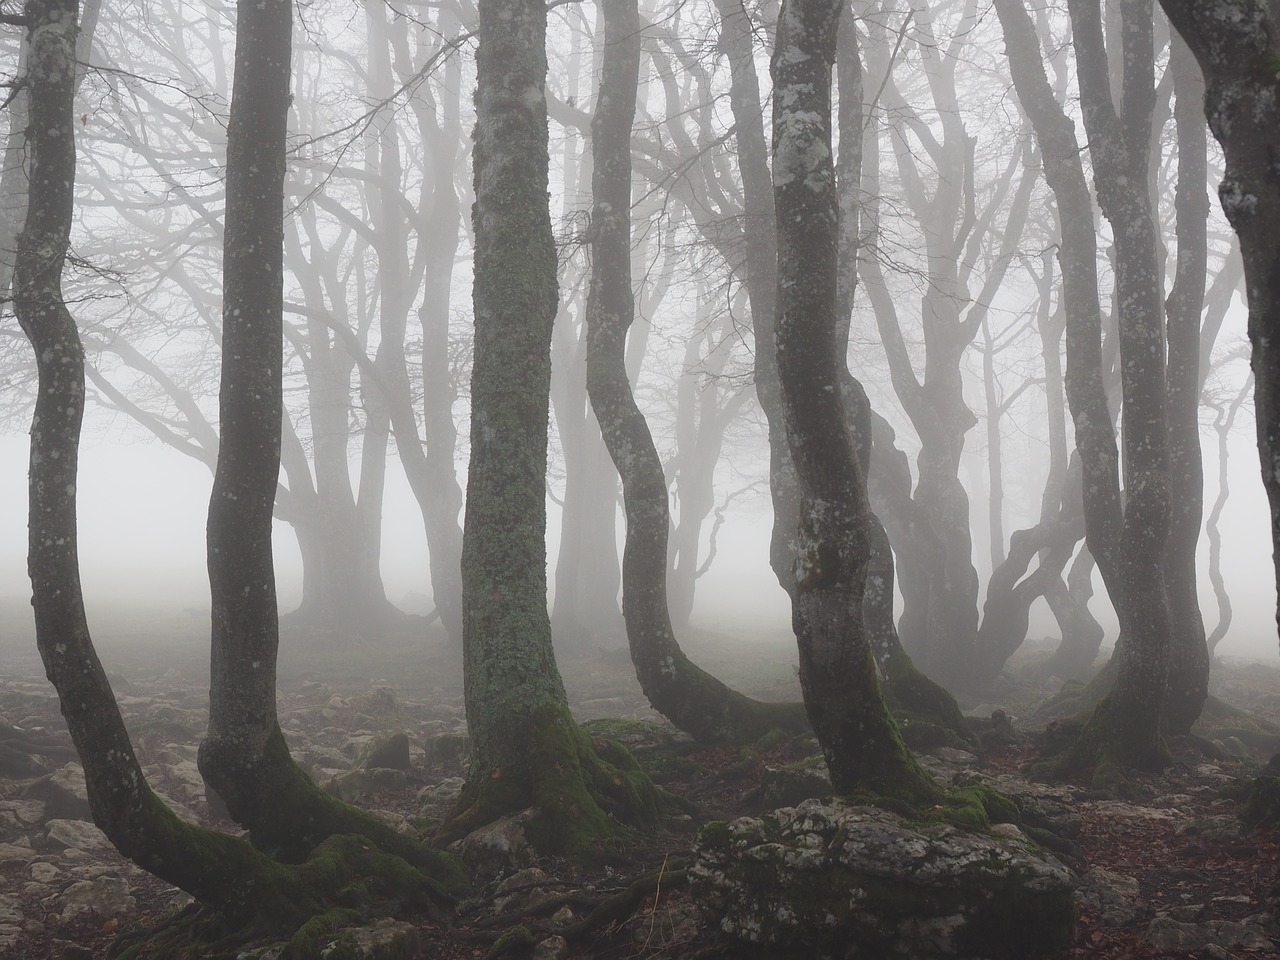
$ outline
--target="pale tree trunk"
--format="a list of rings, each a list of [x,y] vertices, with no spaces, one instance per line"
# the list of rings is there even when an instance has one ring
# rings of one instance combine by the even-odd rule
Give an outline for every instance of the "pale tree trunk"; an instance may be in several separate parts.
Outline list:
[[[1219,613],[1219,620],[1207,638],[1206,643],[1210,656],[1229,630],[1233,617],[1232,605],[1221,570],[1222,543],[1219,522],[1229,495],[1229,438],[1236,416],[1248,394],[1254,389],[1250,375],[1225,410],[1218,405],[1214,427],[1218,435],[1218,491],[1206,523],[1206,533],[1209,544],[1208,573],[1214,591]]]
[[[1200,63],[1206,84],[1205,111],[1210,128],[1226,153],[1226,169],[1218,191],[1224,212],[1239,237],[1244,262],[1255,390],[1254,403],[1263,482],[1269,502],[1277,586],[1280,590],[1280,270],[1280,238],[1274,226],[1280,221],[1280,180],[1275,165],[1280,149],[1280,100],[1276,91],[1275,68],[1280,59],[1280,8],[1274,0],[1249,0],[1239,3],[1161,0],[1161,5]]]
[[[864,588],[869,552],[867,528],[870,512],[854,440],[846,418],[841,386],[842,359],[836,352],[839,218],[832,150],[831,83],[841,5],[830,0],[786,0],[780,13],[774,54],[773,181],[778,230],[778,282],[777,360],[786,435],[801,492],[796,566],[791,585],[793,626],[799,647],[800,679],[806,706],[838,794],[861,788],[921,801],[936,791],[905,748],[881,695],[863,621]]]

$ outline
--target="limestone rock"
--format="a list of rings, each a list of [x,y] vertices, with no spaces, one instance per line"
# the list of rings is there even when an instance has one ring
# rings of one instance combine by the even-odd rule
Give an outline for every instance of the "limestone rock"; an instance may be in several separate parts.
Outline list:
[[[505,878],[496,888],[493,909],[494,915],[513,914],[527,915],[539,913],[558,903],[563,898],[559,892],[550,888],[555,884],[544,871],[536,867],[530,867],[518,871]]]
[[[66,848],[73,848],[84,851],[95,850],[103,850],[111,846],[110,842],[102,831],[94,825],[80,820],[56,819],[48,821],[47,832],[49,839]]]
[[[121,878],[104,876],[97,879],[80,881],[67,888],[61,896],[60,910],[64,921],[86,913],[95,914],[102,917],[111,917],[132,911],[136,904],[127,882]]]
[[[481,876],[494,876],[507,869],[525,866],[532,860],[533,851],[524,829],[535,813],[534,807],[529,809],[501,818],[476,830],[449,846],[450,851],[457,855]]]
[[[0,843],[0,864],[13,863],[23,863],[30,862],[37,854],[28,845],[5,843]]]
[[[379,735],[369,742],[363,750],[357,765],[365,769],[379,768],[406,771],[410,769],[411,762],[408,737],[402,730]]]
[[[340,956],[354,960],[410,960],[420,954],[421,940],[417,929],[411,924],[390,919],[382,919],[367,927],[352,928],[338,936],[332,945],[321,953],[321,957]]]
[[[44,815],[58,819],[92,820],[83,770],[79,763],[69,763],[58,770],[27,785],[23,791],[23,797],[44,802]]]
[[[1076,897],[1078,904],[1096,915],[1102,926],[1121,926],[1131,922],[1136,918],[1139,893],[1139,885],[1137,879],[1100,868],[1095,868],[1081,875]]]
[[[795,804],[807,799],[831,795],[832,790],[830,778],[824,765],[801,763],[783,766],[765,765],[760,776],[762,803],[767,807],[777,807]]]
[[[912,824],[887,811],[837,800],[811,800],[758,817],[708,825],[700,832],[690,876],[694,901],[731,936],[783,954],[854,960],[891,956],[1020,958],[1031,953],[1050,951],[1069,942],[1074,927],[1073,876],[1059,861],[1016,839],[966,832],[944,824]]]
[[[563,936],[553,935],[539,942],[536,946],[533,953],[533,960],[562,960],[569,955],[569,946],[567,941]]]

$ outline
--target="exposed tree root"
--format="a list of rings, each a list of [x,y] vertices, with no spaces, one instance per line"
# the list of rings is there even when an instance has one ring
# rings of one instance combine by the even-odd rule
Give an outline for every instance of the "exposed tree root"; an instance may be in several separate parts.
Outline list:
[[[577,856],[592,859],[607,858],[606,846],[625,836],[630,828],[652,828],[658,824],[661,794],[625,748],[610,740],[591,737],[573,721],[566,707],[548,708],[530,719],[535,747],[520,771],[497,770],[482,779],[469,778],[452,812],[437,832],[437,840],[446,844],[500,818],[533,807],[534,815],[524,828],[529,842],[541,854]]]

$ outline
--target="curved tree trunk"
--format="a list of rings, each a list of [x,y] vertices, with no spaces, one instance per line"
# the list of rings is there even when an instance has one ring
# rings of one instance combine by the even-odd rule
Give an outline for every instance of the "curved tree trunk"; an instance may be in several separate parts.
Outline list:
[[[26,134],[30,176],[27,220],[17,239],[14,273],[14,299],[17,316],[35,351],[39,385],[32,428],[29,486],[29,558],[37,644],[83,766],[93,821],[126,858],[219,911],[234,928],[250,924],[263,931],[289,929],[316,908],[315,892],[289,869],[263,855],[244,840],[186,824],[157,797],[146,782],[88,630],[80,582],[76,514],[79,440],[85,400],[83,346],[62,296],[61,279],[72,221],[75,168],[75,146],[72,108],[77,5],[74,0],[31,0],[25,8],[32,35],[27,77],[31,120]]]
[[[623,564],[623,610],[632,657],[642,687],[652,705],[677,726],[701,741],[753,740],[775,726],[795,730],[806,726],[800,704],[766,704],[735,692],[688,660],[674,637],[667,602],[667,551],[670,520],[666,479],[646,422],[634,399],[625,367],[626,335],[635,314],[631,277],[631,141],[640,57],[640,36],[633,6],[628,8],[626,20],[612,16],[607,24],[605,68],[592,127],[593,156],[592,273],[587,313],[588,332],[587,389],[606,443],[623,482],[627,528]]]
[[[840,383],[843,364],[837,353],[837,270],[839,255],[838,205],[832,156],[831,79],[841,5],[831,0],[786,0],[781,10],[771,68],[774,81],[774,194],[779,240],[777,358],[785,427],[801,493],[795,573],[791,588],[793,625],[799,646],[801,682],[805,703],[837,793],[866,788],[903,798],[924,799],[936,791],[903,744],[881,695],[863,621],[865,579],[869,553],[867,533],[870,512],[854,439],[847,422]]]

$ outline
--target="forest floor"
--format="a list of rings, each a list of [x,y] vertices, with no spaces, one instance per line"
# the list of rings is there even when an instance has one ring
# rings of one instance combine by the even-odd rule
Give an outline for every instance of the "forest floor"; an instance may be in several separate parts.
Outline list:
[[[447,918],[400,914],[419,931],[420,958],[485,959],[499,936],[519,922],[544,942],[535,956],[567,960],[744,956],[692,902],[679,882],[699,822],[757,814],[765,807],[776,771],[813,751],[811,739],[773,740],[742,748],[701,748],[664,725],[644,701],[624,649],[594,650],[560,657],[575,716],[629,741],[643,764],[666,790],[693,802],[695,815],[679,817],[612,866],[589,870],[561,861],[541,861],[517,876],[486,881]],[[1280,745],[1280,739],[1232,716],[1203,731],[1222,748],[1175,744],[1176,764],[1163,775],[1141,779],[1123,799],[1092,790],[1085,781],[1047,789],[1078,813],[1078,832],[1064,859],[1079,876],[1081,920],[1072,945],[1053,957],[1130,958],[1201,957],[1214,959],[1280,956],[1280,832],[1242,830],[1229,788],[1246,780]],[[184,896],[122,860],[86,820],[88,811],[54,789],[66,779],[65,727],[22,620],[15,628],[0,610],[0,958],[69,960],[110,957],[183,905]],[[464,726],[459,658],[435,632],[428,641],[405,635],[338,645],[287,627],[281,654],[278,702],[282,723],[295,754],[319,778],[342,777],[360,748],[380,732],[403,730],[411,740],[411,767],[370,781],[346,779],[361,804],[396,821],[443,815],[466,773],[456,751]],[[149,778],[183,815],[228,830],[232,825],[211,819],[193,762],[207,707],[207,653],[199,615],[178,613],[134,628],[126,617],[99,630],[99,647]],[[974,716],[1004,710],[1020,735],[983,756],[944,747],[924,760],[942,781],[1014,781],[1037,752],[1038,709],[1062,684],[1039,675],[1035,663],[1048,649],[1031,643],[984,702],[961,704]],[[741,638],[692,631],[685,644],[690,655],[748,694],[767,700],[798,697],[793,651],[778,638]],[[1280,671],[1275,664],[1225,660],[1213,665],[1214,695],[1264,721],[1280,723]],[[616,917],[563,941],[549,938],[643,876],[657,881]],[[3,751],[14,728],[51,747],[25,770]]]

